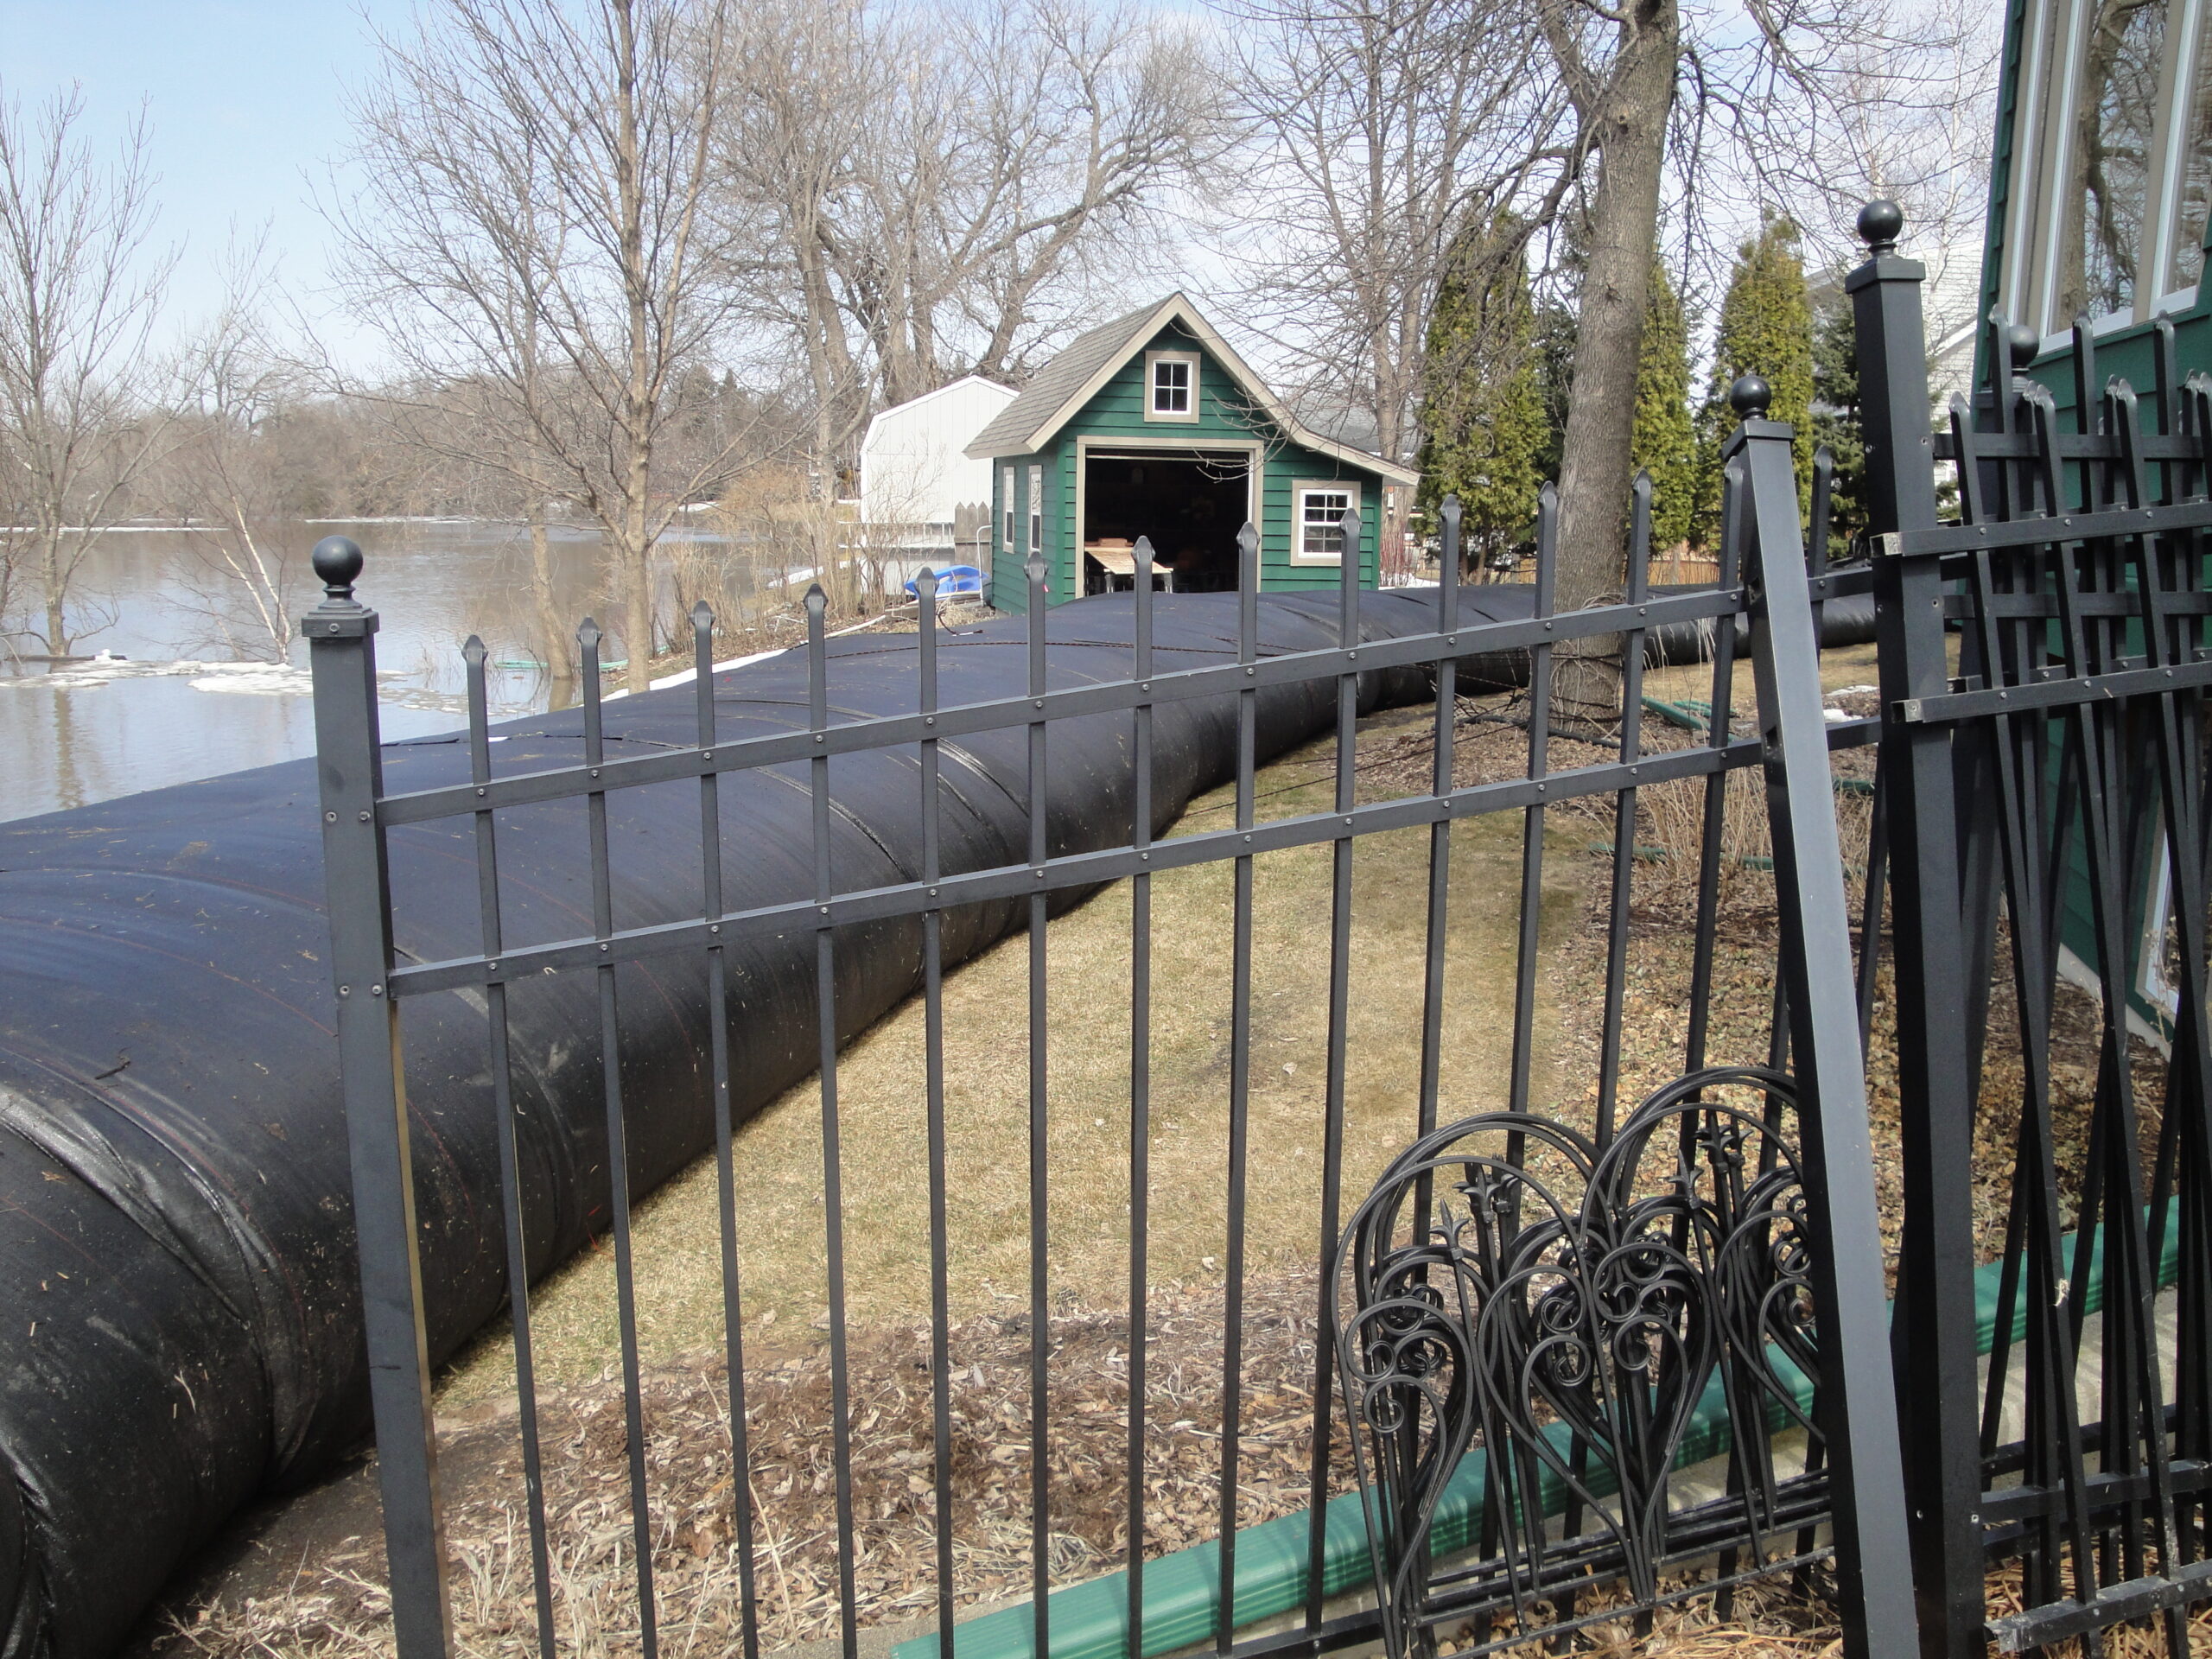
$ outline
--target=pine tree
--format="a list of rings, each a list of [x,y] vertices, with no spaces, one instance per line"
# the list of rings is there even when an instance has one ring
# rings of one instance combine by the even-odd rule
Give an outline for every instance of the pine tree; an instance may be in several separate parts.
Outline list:
[[[1518,249],[1503,251],[1516,237],[1514,223],[1502,216],[1479,235],[1465,235],[1430,315],[1421,421],[1419,507],[1430,519],[1446,494],[1460,498],[1465,556],[1478,566],[1521,540],[1535,512],[1546,427],[1536,356],[1532,347],[1535,316],[1524,258]]]
[[[1650,474],[1653,488],[1651,546],[1655,554],[1672,548],[1689,536],[1694,514],[1697,453],[1689,397],[1690,371],[1688,330],[1682,309],[1662,266],[1655,261],[1641,340],[1636,414],[1631,439],[1631,464]]]
[[[1853,304],[1838,280],[1825,291],[1815,311],[1815,385],[1812,417],[1815,444],[1828,447],[1834,462],[1827,558],[1840,559],[1851,556],[1866,529],[1864,442],[1860,430]]]
[[[1545,419],[1545,436],[1538,461],[1541,478],[1556,483],[1563,455],[1565,432],[1573,384],[1573,365],[1577,331],[1572,296],[1544,299],[1537,307],[1533,339],[1538,379],[1538,394]]]
[[[1699,534],[1709,543],[1718,536],[1721,487],[1721,448],[1738,422],[1727,397],[1735,378],[1753,372],[1765,378],[1773,390],[1767,418],[1791,424],[1802,518],[1809,512],[1811,459],[1815,442],[1809,415],[1814,387],[1814,346],[1811,308],[1796,226],[1785,219],[1770,218],[1753,240],[1742,245],[1721,308],[1712,378],[1699,417]]]

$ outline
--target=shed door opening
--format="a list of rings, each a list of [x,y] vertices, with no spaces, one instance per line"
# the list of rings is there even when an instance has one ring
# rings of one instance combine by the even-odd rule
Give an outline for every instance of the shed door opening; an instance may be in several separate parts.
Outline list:
[[[1083,525],[1084,591],[1090,594],[1128,584],[1130,551],[1140,536],[1150,538],[1163,586],[1179,592],[1232,591],[1237,587],[1237,531],[1253,514],[1249,496],[1250,457],[1243,451],[1090,452],[1085,460]]]

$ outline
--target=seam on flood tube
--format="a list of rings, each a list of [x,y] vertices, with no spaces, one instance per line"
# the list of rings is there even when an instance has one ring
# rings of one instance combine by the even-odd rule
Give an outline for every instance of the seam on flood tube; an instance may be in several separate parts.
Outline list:
[[[1143,1659],[1151,1659],[1207,1639],[1215,1632],[1219,1605],[1218,1541],[1215,1539],[1146,1562]],[[1240,1630],[1299,1607],[1306,1600],[1311,1511],[1306,1510],[1237,1532],[1235,1605]],[[1127,1659],[1128,1580],[1125,1569],[1050,1592],[1050,1659]],[[1372,1573],[1360,1492],[1341,1493],[1324,1505],[1323,1597],[1330,1599],[1372,1582]],[[1033,1604],[1022,1601],[955,1627],[952,1659],[1033,1659]],[[1486,1493],[1486,1454],[1479,1448],[1465,1454],[1440,1500],[1430,1535],[1440,1555],[1467,1547]],[[1719,1456],[1731,1446],[1721,1374],[1714,1371],[1675,1456],[1677,1470]],[[2004,1263],[2000,1259],[1976,1271],[1977,1352],[1986,1356],[1993,1347]],[[2155,1279],[2164,1287],[2177,1279],[2179,1202],[2169,1201]],[[2085,1317],[2102,1306],[2101,1263],[2108,1225],[2092,1240],[2090,1279],[2082,1300]],[[893,1645],[891,1659],[938,1659],[938,1633],[932,1632]],[[1541,1474],[1541,1508],[1548,1516],[1564,1507],[1566,1488],[1548,1468]],[[1813,1392],[1810,1380],[1784,1358],[1796,1408],[1809,1414]],[[1594,1497],[1610,1496],[1618,1487],[1603,1470],[1592,1470],[1586,1484]],[[1795,1421],[1780,1401],[1769,1400],[1770,1431],[1780,1432]],[[2015,1329],[2025,1311],[2025,1275],[2015,1295]],[[2061,1261],[2073,1253],[2077,1234],[2061,1239]],[[1564,1440],[1569,1430],[1554,1424],[1546,1437]]]

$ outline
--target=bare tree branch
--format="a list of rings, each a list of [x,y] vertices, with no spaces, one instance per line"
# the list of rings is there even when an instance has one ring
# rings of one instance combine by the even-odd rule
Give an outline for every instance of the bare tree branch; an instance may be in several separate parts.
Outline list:
[[[151,245],[155,212],[143,111],[128,128],[114,160],[104,163],[78,130],[85,108],[79,90],[55,95],[31,121],[0,86],[0,458],[8,468],[0,493],[0,567],[14,573],[27,563],[42,625],[25,627],[51,657],[67,657],[75,641],[72,613],[87,553],[124,508],[132,485],[159,454],[168,435],[159,393],[163,371],[149,350],[151,334],[176,253]],[[0,576],[0,600],[23,598],[15,582]]]

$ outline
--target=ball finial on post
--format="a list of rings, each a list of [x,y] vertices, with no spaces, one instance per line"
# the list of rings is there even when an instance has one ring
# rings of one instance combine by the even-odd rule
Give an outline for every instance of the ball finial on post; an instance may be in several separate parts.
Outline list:
[[[318,542],[311,551],[311,565],[316,576],[324,583],[326,598],[332,602],[350,602],[353,598],[353,585],[364,566],[364,555],[359,544],[350,538],[340,536],[330,536]]]
[[[2005,341],[2011,365],[2016,371],[2023,371],[2029,367],[2039,353],[2041,344],[2040,339],[2033,328],[2024,323],[2012,323],[2005,329]]]
[[[1764,378],[1755,373],[1748,373],[1736,379],[1730,388],[1729,402],[1741,421],[1764,417],[1771,404],[1773,395],[1771,386]]]
[[[1857,218],[1857,230],[1861,239],[1867,244],[1871,254],[1878,257],[1894,251],[1904,222],[1904,212],[1895,201],[1883,197],[1866,202]]]

